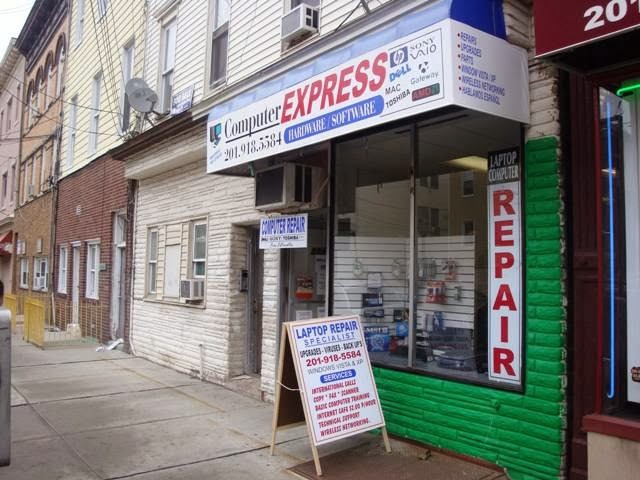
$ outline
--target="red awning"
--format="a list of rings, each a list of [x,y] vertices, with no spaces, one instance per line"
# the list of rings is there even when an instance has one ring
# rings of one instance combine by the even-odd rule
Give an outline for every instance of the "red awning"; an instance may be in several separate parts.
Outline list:
[[[544,56],[554,54],[607,38],[640,27],[640,15],[637,3],[622,1],[596,2],[592,0],[575,0],[569,1],[547,0],[537,0],[533,2],[535,23],[536,56]]]
[[[14,232],[10,231],[0,236],[0,255],[12,255],[13,251],[13,233]]]

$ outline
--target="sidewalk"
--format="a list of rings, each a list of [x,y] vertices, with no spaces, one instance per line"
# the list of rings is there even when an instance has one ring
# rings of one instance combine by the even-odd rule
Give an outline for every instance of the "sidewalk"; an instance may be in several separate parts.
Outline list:
[[[12,376],[12,464],[8,467],[0,467],[0,479],[14,480],[79,480],[92,479],[185,480],[208,479],[241,480],[249,479],[274,480],[296,478],[288,469],[298,465],[295,472],[304,478],[315,478],[311,468],[302,464],[312,459],[304,426],[279,433],[275,457],[268,454],[271,432],[272,406],[118,351],[97,352],[89,347],[41,350],[14,338]],[[396,461],[396,479],[487,479],[507,478],[494,471],[435,453],[428,459],[418,459],[420,450],[397,441],[387,461]],[[372,435],[362,435],[321,447],[325,479],[358,478],[377,479],[384,467],[366,468],[373,460],[386,462],[379,438]],[[335,459],[326,456],[336,453]]]

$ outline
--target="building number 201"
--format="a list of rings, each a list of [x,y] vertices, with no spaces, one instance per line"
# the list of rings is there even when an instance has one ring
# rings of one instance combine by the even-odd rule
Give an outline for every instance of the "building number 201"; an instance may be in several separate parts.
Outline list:
[[[612,23],[622,20],[630,11],[629,6],[635,4],[638,6],[637,12],[640,13],[640,0],[610,0],[606,6],[598,5],[592,6],[586,9],[583,16],[588,20],[583,30],[587,31],[599,28],[605,26],[607,22]]]

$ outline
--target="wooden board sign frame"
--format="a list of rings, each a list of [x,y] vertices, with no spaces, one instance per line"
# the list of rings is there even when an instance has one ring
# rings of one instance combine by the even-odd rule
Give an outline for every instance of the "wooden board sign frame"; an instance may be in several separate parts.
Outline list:
[[[317,446],[377,428],[381,430],[386,451],[391,452],[389,440],[368,354],[359,315],[351,315],[282,323],[270,453],[274,455],[277,431],[306,424],[317,475],[321,477],[322,473]],[[317,438],[316,432],[320,427],[319,415],[315,415],[317,411],[326,412],[326,425],[337,425],[321,432],[327,433],[328,438]],[[320,378],[323,386],[313,389],[310,383],[314,375]],[[370,413],[374,421],[370,422],[368,417],[359,418],[362,412]],[[326,398],[334,398],[335,409],[330,401],[317,404]],[[304,350],[300,351],[297,339],[302,339]],[[306,368],[316,369],[311,374]]]

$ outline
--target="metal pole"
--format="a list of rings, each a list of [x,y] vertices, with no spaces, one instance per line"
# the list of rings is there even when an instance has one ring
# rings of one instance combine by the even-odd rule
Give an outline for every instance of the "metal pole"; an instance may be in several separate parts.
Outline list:
[[[10,461],[11,433],[11,337],[11,313],[9,309],[0,306],[0,466],[9,465]]]

